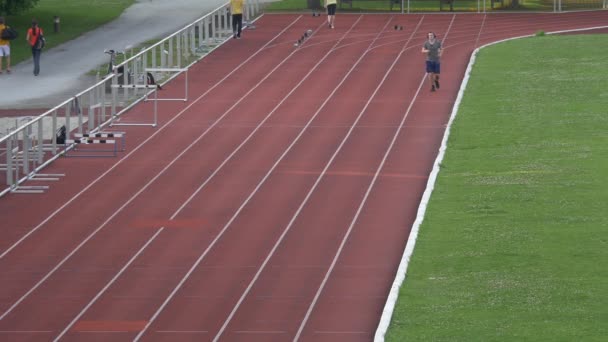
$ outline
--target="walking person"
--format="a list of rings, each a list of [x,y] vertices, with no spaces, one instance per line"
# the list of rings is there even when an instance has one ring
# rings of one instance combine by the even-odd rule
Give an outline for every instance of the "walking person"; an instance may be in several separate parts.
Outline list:
[[[328,27],[332,29],[334,28],[335,15],[336,11],[337,4],[337,0],[324,0],[324,6],[327,10],[327,17]]]
[[[10,41],[6,39],[2,39],[0,36],[0,74],[4,73],[2,65],[4,60],[6,59],[6,72],[11,74],[10,53]],[[0,16],[0,33],[7,28],[3,17]]]
[[[428,75],[428,78],[431,84],[431,91],[433,92],[440,88],[439,78],[440,72],[440,59],[443,51],[441,41],[437,39],[436,34],[430,31],[427,35],[428,38],[424,44],[421,52],[426,54],[426,71]]]
[[[40,59],[42,50],[42,46],[39,41],[43,39],[43,30],[38,26],[38,22],[36,20],[32,20],[32,26],[28,29],[26,37],[26,41],[30,44],[32,50],[32,54],[34,62],[34,71],[33,69],[34,76],[38,76],[40,72]]]
[[[244,0],[231,0],[232,27],[233,31],[233,39],[240,39],[242,29],[243,17],[243,10]]]

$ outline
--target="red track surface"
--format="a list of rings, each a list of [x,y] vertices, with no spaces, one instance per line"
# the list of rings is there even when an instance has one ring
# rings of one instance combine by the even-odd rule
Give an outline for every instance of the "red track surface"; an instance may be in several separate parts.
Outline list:
[[[0,341],[46,341],[58,338],[69,341],[127,341],[137,338],[154,341],[294,341],[368,341],[372,339],[449,117],[471,52],[478,46],[504,38],[549,31],[600,26],[607,22],[608,11],[564,14],[354,15],[338,15],[338,29],[327,29],[320,18],[279,15],[266,16],[241,41],[231,41],[191,69],[191,99],[185,104],[160,102],[160,128],[127,128],[128,150],[117,159],[62,159],[47,169],[50,174],[64,172],[68,175],[43,195],[10,195],[0,199]],[[421,45],[428,30],[446,40],[441,90],[431,94],[424,79]],[[292,44],[308,28],[319,30],[298,50]],[[150,103],[136,107],[128,118],[148,115]],[[405,26],[403,31],[391,30],[396,23]]]

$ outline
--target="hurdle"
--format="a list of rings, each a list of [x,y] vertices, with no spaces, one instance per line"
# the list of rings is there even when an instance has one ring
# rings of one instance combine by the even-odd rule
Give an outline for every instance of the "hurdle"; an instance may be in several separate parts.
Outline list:
[[[116,89],[125,89],[123,88],[132,89],[151,89],[154,93],[154,99],[153,122],[149,123],[121,122],[116,121],[117,116],[113,115],[110,121],[110,126],[149,126],[156,127],[158,123],[158,92],[157,85],[139,84],[111,84],[113,98],[116,96]],[[113,101],[113,105],[117,102]],[[113,109],[113,114],[116,111]]]
[[[183,72],[185,75],[184,88],[185,86],[185,93],[183,98],[158,98],[157,101],[182,101],[186,102],[188,99],[188,68],[146,68],[145,71],[146,75],[149,73],[163,73],[167,72],[171,73],[171,72],[179,74]],[[143,101],[147,101],[147,98]]]
[[[65,146],[74,146],[71,149],[67,148],[63,156],[68,157],[116,157],[118,151],[117,144],[117,140],[113,139],[100,139],[78,138],[73,139],[69,139],[65,141]],[[114,148],[109,150],[105,149],[88,150],[87,153],[91,154],[69,153],[79,151],[76,146],[81,145],[102,145],[105,144],[112,144]]]
[[[126,148],[125,135],[127,134],[124,132],[96,132],[94,133],[74,133],[73,135],[75,139],[81,139],[104,138],[118,138],[120,141],[120,148],[116,150],[123,153]],[[107,150],[104,152],[113,152]]]
[[[253,21],[248,20],[244,20],[243,23],[243,27],[250,30],[255,30],[256,28],[256,26]]]
[[[256,13],[259,13],[260,9],[260,5],[259,2],[251,1],[252,2],[249,1],[245,2],[243,17],[243,24],[245,28],[250,29],[256,29],[256,27],[252,19],[254,19]]]

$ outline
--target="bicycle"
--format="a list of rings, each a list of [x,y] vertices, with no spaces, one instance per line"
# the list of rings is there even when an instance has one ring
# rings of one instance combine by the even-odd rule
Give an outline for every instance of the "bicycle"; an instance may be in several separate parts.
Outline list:
[[[109,59],[108,68],[106,75],[110,75],[110,74],[114,73],[114,69],[116,64],[116,56],[119,55],[125,55],[125,51],[118,51],[111,49],[105,49],[104,53],[109,55]],[[116,72],[119,76],[118,82],[122,84],[124,84],[124,65],[122,65],[117,68]]]
[[[104,50],[104,53],[109,54],[110,58],[108,65],[107,75],[114,73],[114,69],[116,64],[116,55],[125,55],[125,52],[121,51],[118,51],[111,49],[108,50]],[[142,82],[145,80],[146,84],[151,85],[157,85],[157,90],[162,90],[161,85],[156,83],[155,79],[152,73],[148,72],[147,73],[138,75],[137,79]],[[120,65],[116,70],[117,75],[118,73],[118,84],[125,84],[124,79],[125,76],[124,71],[124,65]],[[133,74],[129,70],[126,76],[127,76],[128,84],[134,82]]]

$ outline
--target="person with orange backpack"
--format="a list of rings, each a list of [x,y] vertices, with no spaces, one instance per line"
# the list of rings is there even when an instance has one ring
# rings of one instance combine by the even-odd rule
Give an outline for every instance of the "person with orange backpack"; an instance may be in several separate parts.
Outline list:
[[[34,64],[34,71],[33,69],[34,76],[38,76],[40,72],[40,60],[42,49],[45,44],[45,40],[43,30],[38,26],[38,22],[33,18],[31,28],[29,28],[27,32],[26,39],[31,47]]]

